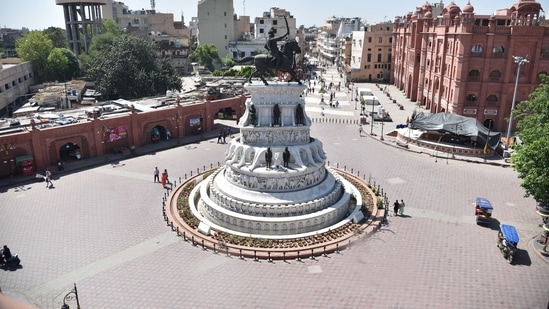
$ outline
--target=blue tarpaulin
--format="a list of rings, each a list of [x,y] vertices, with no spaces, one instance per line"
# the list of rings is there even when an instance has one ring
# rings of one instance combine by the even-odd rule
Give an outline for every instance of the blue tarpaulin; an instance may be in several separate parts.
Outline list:
[[[515,227],[511,225],[505,224],[501,224],[500,227],[500,229],[506,241],[510,241],[516,243],[520,242],[519,241],[519,237]]]

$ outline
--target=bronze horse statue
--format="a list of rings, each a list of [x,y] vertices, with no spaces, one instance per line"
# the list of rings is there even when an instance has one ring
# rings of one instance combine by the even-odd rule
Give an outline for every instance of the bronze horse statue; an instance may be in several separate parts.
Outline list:
[[[251,79],[254,75],[258,74],[260,78],[266,86],[268,84],[264,76],[267,70],[278,70],[289,73],[292,78],[287,82],[296,81],[300,85],[303,83],[298,79],[294,70],[294,58],[295,54],[300,54],[301,50],[296,40],[294,39],[289,39],[284,42],[280,51],[281,59],[281,64],[277,67],[275,59],[269,54],[260,54],[258,55],[245,57],[239,60],[233,60],[239,64],[254,63],[255,69],[250,75],[248,79],[248,83],[251,83]]]

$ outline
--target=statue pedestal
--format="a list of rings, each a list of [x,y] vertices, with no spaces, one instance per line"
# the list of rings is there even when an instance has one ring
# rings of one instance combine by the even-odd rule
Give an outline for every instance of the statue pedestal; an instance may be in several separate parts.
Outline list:
[[[252,94],[246,103],[246,111],[239,123],[241,135],[230,141],[225,156],[225,166],[202,182],[195,193],[200,195],[199,199],[193,196],[189,199],[197,202],[197,213],[201,214],[201,220],[213,229],[244,236],[254,235],[258,237],[276,237],[315,232],[332,227],[346,218],[352,219],[356,210],[351,198],[353,192],[358,192],[354,186],[334,172],[325,167],[326,158],[321,141],[310,136],[310,121],[305,112],[305,101],[301,95],[307,87],[296,83],[275,83],[267,85],[248,85],[244,87]]]

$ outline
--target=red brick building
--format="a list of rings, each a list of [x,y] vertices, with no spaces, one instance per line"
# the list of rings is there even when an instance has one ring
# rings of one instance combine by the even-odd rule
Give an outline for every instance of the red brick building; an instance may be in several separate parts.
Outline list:
[[[35,169],[43,173],[45,168],[55,166],[58,160],[82,159],[99,156],[109,153],[127,151],[133,147],[138,148],[165,138],[170,134],[172,139],[176,139],[193,134],[199,134],[198,128],[207,132],[214,128],[214,121],[220,110],[231,110],[235,119],[239,119],[244,112],[246,96],[237,96],[232,98],[210,101],[189,105],[177,105],[149,112],[137,113],[132,107],[132,111],[104,119],[95,117],[86,121],[68,125],[43,128],[32,122],[32,128],[18,133],[0,136],[0,178],[15,175],[21,175],[20,166],[17,166],[17,158],[26,155],[32,156]]]
[[[402,90],[408,98],[419,103],[428,111],[435,113],[444,112],[473,117],[495,130],[502,131],[506,130],[512,105],[518,66],[515,62],[513,56],[525,57],[529,62],[521,64],[516,93],[516,103],[524,100],[536,89],[540,82],[539,75],[549,73],[549,22],[540,19],[541,4],[533,0],[520,0],[506,9],[497,10],[493,15],[479,15],[474,12],[474,7],[469,2],[461,8],[453,2],[443,8],[427,3],[403,17],[394,19],[393,48],[394,53],[392,82]]]

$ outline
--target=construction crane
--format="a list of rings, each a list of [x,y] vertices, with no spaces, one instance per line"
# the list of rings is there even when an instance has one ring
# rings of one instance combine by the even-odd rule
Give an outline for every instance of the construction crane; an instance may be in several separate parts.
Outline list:
[[[151,10],[155,10],[155,0],[150,0],[151,8]]]

